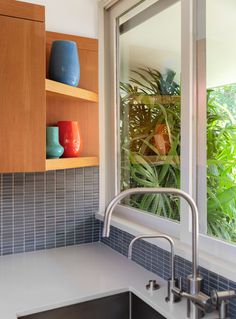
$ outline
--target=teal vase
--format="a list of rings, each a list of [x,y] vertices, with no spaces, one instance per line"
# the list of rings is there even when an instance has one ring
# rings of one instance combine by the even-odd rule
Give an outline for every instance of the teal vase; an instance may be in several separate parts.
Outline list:
[[[59,128],[57,127],[47,127],[46,132],[46,154],[47,158],[52,159],[60,158],[62,155],[64,151],[64,148],[60,145],[59,140]]]

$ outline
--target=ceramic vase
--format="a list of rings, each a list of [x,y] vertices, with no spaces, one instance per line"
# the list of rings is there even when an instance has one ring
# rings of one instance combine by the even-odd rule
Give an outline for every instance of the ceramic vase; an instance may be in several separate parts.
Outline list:
[[[59,128],[59,139],[60,143],[64,148],[63,158],[64,157],[68,157],[66,158],[73,157],[78,157],[79,155],[80,148],[81,144],[80,136],[78,122],[74,121],[59,121],[57,124]]]
[[[64,148],[60,145],[59,140],[59,128],[57,127],[47,127],[46,132],[46,154],[47,158],[51,159],[60,158],[62,155],[64,151]]]
[[[76,42],[64,40],[57,40],[52,43],[51,53],[49,65],[49,78],[53,80],[67,84],[73,86],[78,86],[80,78],[80,66],[79,61],[78,50]]]
[[[167,126],[166,124],[157,124],[155,129],[154,142],[157,149],[160,155],[167,155],[170,150],[171,146]]]

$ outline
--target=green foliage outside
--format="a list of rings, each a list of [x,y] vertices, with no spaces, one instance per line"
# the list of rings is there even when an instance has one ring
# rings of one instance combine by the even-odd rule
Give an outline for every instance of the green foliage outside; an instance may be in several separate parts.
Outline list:
[[[147,68],[133,71],[134,77],[130,78],[129,83],[121,83],[120,135],[121,141],[121,190],[136,187],[173,187],[180,188],[180,87],[175,81],[175,73],[169,70],[165,76],[153,69]],[[229,241],[236,241],[236,171],[235,167],[236,149],[236,113],[236,84],[219,88],[208,90],[207,153],[207,186],[208,208],[208,233]],[[125,200],[126,204],[151,213],[178,221],[179,217],[179,201],[175,196],[148,194],[146,195],[134,195]],[[167,154],[162,154],[154,142],[156,124],[165,124],[169,136],[170,148]]]
[[[213,89],[208,91],[207,101],[208,105],[207,124],[207,190],[208,204],[208,233],[229,241],[236,241],[236,111],[236,84]]]

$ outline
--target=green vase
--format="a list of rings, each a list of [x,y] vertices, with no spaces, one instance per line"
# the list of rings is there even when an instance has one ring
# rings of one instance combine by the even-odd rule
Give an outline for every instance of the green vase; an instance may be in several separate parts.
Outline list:
[[[60,158],[62,155],[64,151],[64,148],[60,145],[59,140],[59,128],[57,127],[47,127],[46,130],[46,154],[47,158],[52,159]]]

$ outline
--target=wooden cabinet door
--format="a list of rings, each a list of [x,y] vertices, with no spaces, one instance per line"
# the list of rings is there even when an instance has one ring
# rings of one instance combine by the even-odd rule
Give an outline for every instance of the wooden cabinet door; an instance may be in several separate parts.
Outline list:
[[[0,15],[0,172],[20,172],[41,171],[45,171],[45,127],[46,119],[45,76],[45,27],[44,22],[23,19],[21,18]]]

